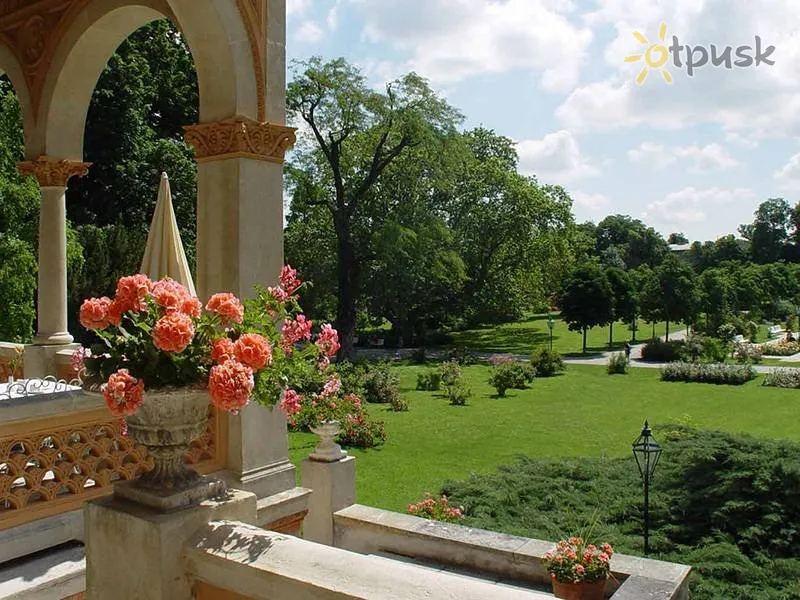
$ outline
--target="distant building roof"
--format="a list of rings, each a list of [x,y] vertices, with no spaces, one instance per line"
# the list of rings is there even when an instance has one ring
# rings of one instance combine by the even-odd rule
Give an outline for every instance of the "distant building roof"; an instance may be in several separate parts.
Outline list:
[[[668,249],[672,252],[682,252],[690,250],[691,244],[686,243],[688,244],[670,244]]]

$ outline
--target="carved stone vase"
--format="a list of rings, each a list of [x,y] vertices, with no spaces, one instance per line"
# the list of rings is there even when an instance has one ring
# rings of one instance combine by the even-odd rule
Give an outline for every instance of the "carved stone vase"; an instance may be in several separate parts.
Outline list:
[[[309,458],[312,460],[322,462],[335,462],[347,456],[346,452],[335,442],[335,438],[341,431],[341,424],[337,421],[325,421],[314,427],[310,428],[312,432],[319,436],[320,441]]]
[[[153,468],[134,481],[118,483],[113,489],[116,496],[166,512],[190,507],[224,492],[224,484],[217,480],[202,476],[186,464],[186,456],[191,442],[201,436],[205,430],[208,416],[209,400],[207,389],[171,389],[146,392],[143,404],[135,414],[126,418],[128,435],[135,443],[146,447],[154,463]]]
[[[605,597],[604,592],[606,580],[590,583],[563,583],[553,578],[553,591],[556,598],[567,600],[604,600]]]

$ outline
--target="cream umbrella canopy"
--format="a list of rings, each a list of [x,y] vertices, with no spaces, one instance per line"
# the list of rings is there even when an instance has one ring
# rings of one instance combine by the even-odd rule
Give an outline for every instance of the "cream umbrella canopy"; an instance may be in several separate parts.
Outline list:
[[[170,186],[167,174],[162,172],[157,202],[150,229],[140,272],[147,275],[154,280],[169,277],[182,284],[196,297],[196,292],[180,235],[173,207]]]

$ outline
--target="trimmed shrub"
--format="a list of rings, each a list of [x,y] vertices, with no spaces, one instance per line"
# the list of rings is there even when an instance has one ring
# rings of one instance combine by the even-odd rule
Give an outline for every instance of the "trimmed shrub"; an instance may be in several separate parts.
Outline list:
[[[380,365],[370,369],[364,378],[363,382],[364,398],[368,403],[381,404],[393,404],[400,395],[399,388],[399,377],[387,365]]]
[[[338,437],[338,443],[347,446],[361,448],[369,448],[377,446],[386,441],[386,435],[383,422],[371,420],[364,410],[359,412],[358,414],[348,416],[342,424],[342,430]]]
[[[561,356],[557,351],[546,348],[538,348],[533,351],[531,358],[531,366],[533,367],[536,377],[550,377],[565,370],[565,364]]]
[[[392,411],[397,412],[407,412],[409,409],[408,401],[399,394],[397,396],[393,397],[390,403],[390,407]]]
[[[762,348],[758,345],[746,343],[740,343],[736,345],[733,356],[736,361],[741,364],[759,364],[762,360]]]
[[[733,365],[702,363],[691,363],[683,362],[666,365],[661,371],[661,381],[708,383],[712,384],[741,385],[755,378],[757,372],[749,365]]]
[[[488,383],[494,387],[500,397],[504,397],[507,389],[525,389],[526,385],[533,381],[533,372],[531,368],[518,363],[501,363],[491,369]]]
[[[697,362],[720,363],[725,362],[728,355],[728,351],[727,346],[719,339],[698,335],[693,335],[685,341],[680,353],[684,362]]]
[[[439,391],[441,386],[442,376],[440,372],[435,370],[430,370],[422,373],[418,373],[417,380],[416,389],[420,391]]]
[[[462,370],[460,364],[456,361],[452,360],[441,364],[440,368],[441,382],[446,386],[450,386],[461,380],[462,374]]]
[[[514,362],[514,358],[512,356],[503,354],[495,354],[488,357],[487,362],[489,365],[493,367],[505,364],[510,364]]]
[[[665,342],[661,340],[654,340],[643,345],[641,356],[642,360],[646,362],[674,362],[680,360],[680,355],[684,342],[682,341],[675,341]]]
[[[766,374],[762,385],[772,387],[800,389],[800,369],[778,369]]]
[[[620,374],[627,374],[629,365],[628,359],[624,353],[614,353],[609,358],[607,366],[607,371],[609,375]]]
[[[782,341],[775,344],[764,344],[762,347],[762,352],[764,356],[790,356],[799,352],[800,352],[800,342],[790,342]]]
[[[462,406],[466,405],[472,394],[471,390],[459,380],[456,384],[447,387],[447,395],[451,405]]]

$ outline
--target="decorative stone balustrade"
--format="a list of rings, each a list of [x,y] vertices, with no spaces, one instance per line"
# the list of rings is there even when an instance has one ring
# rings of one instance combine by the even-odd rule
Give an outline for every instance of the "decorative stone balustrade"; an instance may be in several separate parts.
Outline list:
[[[65,383],[24,381],[0,385],[0,562],[82,537],[80,508],[85,501],[110,494],[114,481],[134,479],[149,468],[152,462],[145,448],[135,445],[122,432],[122,422],[111,417],[101,397]],[[224,429],[215,409],[210,408],[206,433],[193,443],[186,460],[200,472],[209,473],[223,468],[225,443]]]

